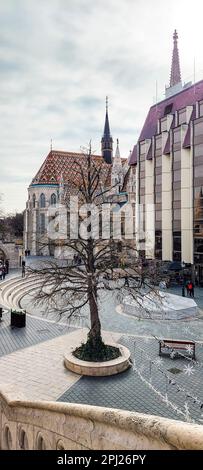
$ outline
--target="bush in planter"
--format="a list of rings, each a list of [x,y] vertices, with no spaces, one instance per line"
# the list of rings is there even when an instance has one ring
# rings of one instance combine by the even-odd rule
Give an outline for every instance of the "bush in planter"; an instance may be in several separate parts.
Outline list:
[[[25,327],[26,323],[26,312],[23,310],[11,310],[11,327]]]

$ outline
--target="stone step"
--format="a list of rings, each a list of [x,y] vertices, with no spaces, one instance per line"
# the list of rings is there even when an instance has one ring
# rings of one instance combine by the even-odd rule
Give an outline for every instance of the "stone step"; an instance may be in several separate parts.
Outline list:
[[[32,276],[34,277],[24,278],[18,277],[14,279],[6,281],[2,284],[1,283],[0,300],[1,304],[6,308],[16,308],[20,304],[16,304],[15,300],[16,296],[20,297],[21,299],[27,293],[35,288],[37,282],[37,286],[42,281],[37,281],[37,280],[36,276]],[[33,281],[35,286],[33,289]]]

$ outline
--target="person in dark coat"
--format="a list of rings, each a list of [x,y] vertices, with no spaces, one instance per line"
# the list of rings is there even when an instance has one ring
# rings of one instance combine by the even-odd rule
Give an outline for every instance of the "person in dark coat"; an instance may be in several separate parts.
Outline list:
[[[7,258],[5,262],[6,270],[6,274],[10,273],[9,272],[9,261]]]

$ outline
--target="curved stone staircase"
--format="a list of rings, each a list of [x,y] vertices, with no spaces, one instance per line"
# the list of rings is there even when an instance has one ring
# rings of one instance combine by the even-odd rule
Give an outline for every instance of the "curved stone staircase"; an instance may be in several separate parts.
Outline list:
[[[32,276],[23,278],[20,276],[16,276],[4,281],[0,284],[0,304],[6,309],[17,309],[21,308],[20,303],[23,297],[33,291],[39,286],[41,282],[36,276]]]

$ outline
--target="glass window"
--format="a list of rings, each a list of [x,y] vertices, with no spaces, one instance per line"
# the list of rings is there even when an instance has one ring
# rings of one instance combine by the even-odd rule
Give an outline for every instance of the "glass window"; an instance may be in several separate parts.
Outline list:
[[[199,122],[196,122],[194,128],[194,132],[195,136],[203,135],[203,121]]]
[[[155,202],[157,203],[161,203],[162,199],[162,194],[160,193],[156,193],[155,196]]]
[[[155,183],[158,185],[160,185],[162,182],[162,174],[158,174],[160,175],[156,175],[155,179]]]
[[[180,142],[181,138],[181,136],[180,129],[176,130],[174,132],[174,143],[176,143]]]
[[[175,162],[181,161],[181,151],[179,150],[175,151],[174,151],[173,155],[174,159],[174,163]]]
[[[173,250],[176,251],[181,251],[181,237],[176,238],[178,237],[174,238],[173,241]]]
[[[145,186],[145,180],[143,177],[140,181],[140,188],[144,188]]]
[[[180,220],[181,218],[181,210],[179,209],[175,209],[173,212],[174,220]]]
[[[196,187],[195,190],[195,198],[199,199],[202,198],[203,198],[203,186],[199,186],[201,187]]]
[[[203,116],[203,102],[200,102],[199,108],[200,112],[200,116]]]
[[[140,172],[144,172],[145,170],[145,161],[142,161],[140,164]]]
[[[176,170],[175,172],[174,170],[174,174],[173,177],[174,181],[176,182],[181,180],[181,170]]]
[[[167,118],[166,117],[162,119],[161,120],[161,132],[168,130],[167,129]]]
[[[41,234],[45,232],[45,214],[43,213],[41,214],[40,215],[40,232]]]
[[[176,261],[181,261],[181,252],[175,252],[174,250],[173,255],[173,260]]]
[[[162,136],[159,136],[154,139],[156,139],[155,142],[156,146],[156,150],[161,149],[162,149]]]
[[[57,197],[56,199],[56,195],[54,192],[51,196],[51,205],[56,205]]]
[[[180,110],[179,113],[179,120],[178,118],[179,122],[179,126],[180,125],[184,123],[186,123],[186,109],[182,109],[184,110]]]
[[[32,199],[33,204],[33,208],[35,208],[36,202],[36,196],[37,195],[33,194]]]
[[[174,193],[173,197],[174,195],[174,201],[180,201],[181,199],[181,190],[177,189],[179,190],[175,190]]]
[[[161,221],[162,219],[162,211],[156,211],[155,215],[155,219],[158,221]]]
[[[45,208],[46,204],[45,195],[42,193],[40,196],[40,206],[41,208]]]
[[[157,167],[161,167],[162,165],[162,157],[161,156],[157,156],[155,160],[155,166]]]
[[[195,178],[198,178],[203,177],[203,165],[200,165],[196,167],[195,166],[194,173]]]
[[[194,156],[196,157],[203,156],[203,145],[202,143],[198,145],[195,145],[194,148]]]

